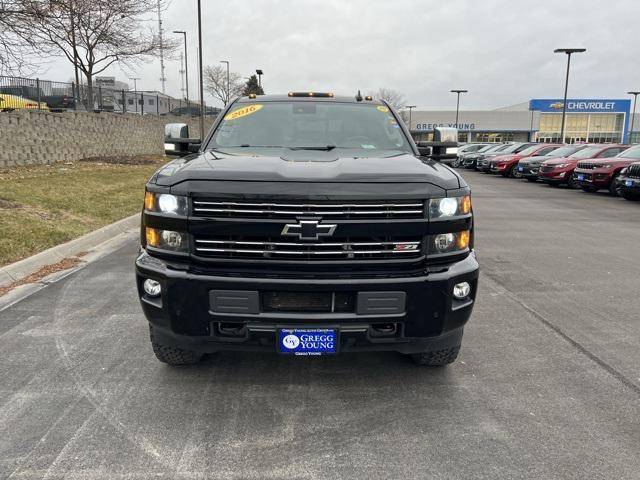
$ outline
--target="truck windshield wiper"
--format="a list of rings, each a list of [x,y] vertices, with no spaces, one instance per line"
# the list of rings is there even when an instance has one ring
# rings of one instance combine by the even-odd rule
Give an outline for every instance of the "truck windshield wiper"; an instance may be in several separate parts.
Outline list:
[[[338,148],[334,145],[328,145],[324,146],[312,146],[292,147],[288,147],[289,149],[294,150],[305,150],[326,151],[330,151],[336,148]]]

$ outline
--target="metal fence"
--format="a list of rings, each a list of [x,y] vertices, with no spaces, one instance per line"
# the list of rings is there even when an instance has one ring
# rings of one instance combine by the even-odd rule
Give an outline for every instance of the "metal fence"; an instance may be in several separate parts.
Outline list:
[[[69,83],[29,78],[0,76],[0,112],[6,112],[21,109],[32,109],[56,112],[75,111],[85,111],[164,115],[169,114],[199,116],[200,107],[198,102],[175,98],[157,91],[133,91],[125,89],[110,88],[100,85],[94,85],[90,91],[86,84]],[[205,115],[217,115],[221,109],[214,107],[209,107],[205,105]]]

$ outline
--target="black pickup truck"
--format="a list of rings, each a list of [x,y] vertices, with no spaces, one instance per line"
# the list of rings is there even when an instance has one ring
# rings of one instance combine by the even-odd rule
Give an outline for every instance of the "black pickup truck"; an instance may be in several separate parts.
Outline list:
[[[455,171],[428,157],[432,148],[418,148],[397,113],[386,103],[367,97],[337,97],[329,93],[290,93],[286,95],[247,96],[232,101],[215,121],[197,152],[170,162],[152,176],[146,186],[141,229],[141,250],[135,262],[138,294],[150,328],[153,350],[160,361],[173,365],[197,363],[204,354],[225,350],[271,351],[291,355],[317,355],[364,351],[395,351],[410,355],[417,364],[438,366],[454,362],[459,352],[464,328],[475,304],[479,268],[473,248],[473,220],[469,186]]]

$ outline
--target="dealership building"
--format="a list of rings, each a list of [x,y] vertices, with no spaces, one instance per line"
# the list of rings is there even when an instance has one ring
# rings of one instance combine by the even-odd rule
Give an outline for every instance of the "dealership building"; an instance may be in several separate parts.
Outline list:
[[[528,102],[488,111],[470,111],[460,110],[458,118],[459,138],[461,142],[488,142],[521,141],[560,142],[563,105],[563,99],[533,99]],[[631,101],[627,99],[568,99],[566,111],[565,141],[569,143],[582,142],[598,143],[619,142],[640,143],[640,115],[636,114],[633,132],[629,138],[629,128],[631,124]],[[433,128],[439,126],[456,127],[455,111],[413,111],[411,117],[411,130],[415,140],[431,140]]]

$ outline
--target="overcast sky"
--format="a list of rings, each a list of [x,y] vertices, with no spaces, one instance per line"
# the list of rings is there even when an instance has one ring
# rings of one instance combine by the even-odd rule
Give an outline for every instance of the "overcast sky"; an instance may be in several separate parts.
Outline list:
[[[566,57],[552,52],[557,47],[586,47],[586,53],[573,56],[569,94],[573,98],[626,98],[627,90],[640,89],[639,32],[640,0],[539,0],[534,2],[522,0],[250,0],[203,0],[203,19],[204,65],[215,65],[221,60],[230,60],[232,70],[246,77],[259,68],[264,69],[263,85],[267,93],[280,93],[295,90],[333,91],[339,94],[354,94],[359,88],[364,93],[383,87],[395,88],[420,109],[455,109],[455,98],[449,89],[462,87],[470,91],[463,99],[462,108],[489,109],[539,98],[561,97],[563,93]],[[197,43],[196,0],[172,0],[163,17],[167,36],[173,30],[186,30],[189,36],[190,96],[196,97],[196,47]],[[143,79],[137,83],[140,89],[161,90],[159,61],[155,60],[139,67],[135,75]],[[64,81],[72,78],[72,68],[61,59],[50,64],[40,77]],[[166,61],[167,93],[180,96],[179,61]],[[134,74],[114,67],[109,73],[121,81]]]

